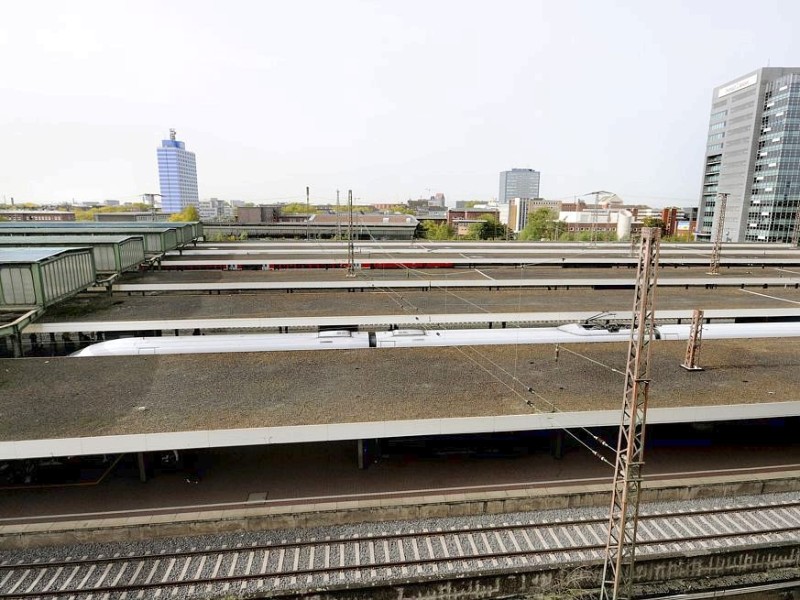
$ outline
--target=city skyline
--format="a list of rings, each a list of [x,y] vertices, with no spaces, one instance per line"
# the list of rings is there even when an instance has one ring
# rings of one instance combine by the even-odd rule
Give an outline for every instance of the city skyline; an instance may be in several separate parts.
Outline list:
[[[0,83],[6,109],[0,119],[0,201],[55,203],[73,200],[132,200],[158,189],[158,173],[152,164],[152,144],[172,125],[199,155],[201,196],[260,202],[304,201],[305,186],[311,187],[311,202],[334,202],[336,190],[352,189],[362,203],[399,202],[443,191],[451,205],[460,200],[491,200],[497,193],[497,173],[513,167],[531,167],[546,174],[540,195],[563,200],[598,189],[612,190],[628,202],[696,207],[708,121],[708,97],[715,84],[770,64],[791,67],[800,47],[790,28],[800,9],[791,2],[767,1],[762,9],[782,16],[769,29],[758,26],[746,2],[671,3],[667,8],[623,1],[612,6],[588,2],[542,3],[507,2],[496,8],[462,4],[457,21],[448,4],[313,3],[306,8],[285,5],[233,3],[222,12],[214,4],[179,2],[167,6],[147,1],[119,9],[99,2],[14,4],[3,7],[0,36],[5,77]],[[544,25],[531,38],[530,22]],[[144,43],[142,31],[159,42]]]

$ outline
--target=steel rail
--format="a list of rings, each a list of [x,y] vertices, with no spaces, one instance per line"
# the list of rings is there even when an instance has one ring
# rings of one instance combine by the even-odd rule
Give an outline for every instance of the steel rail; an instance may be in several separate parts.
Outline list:
[[[454,572],[456,563],[460,563],[460,571],[469,568],[474,561],[511,559],[548,554],[573,560],[572,553],[589,552],[602,554],[604,544],[575,544],[568,532],[570,527],[602,524],[605,519],[577,519],[573,520],[481,527],[473,529],[453,529],[331,539],[303,540],[272,545],[184,551],[170,553],[139,555],[127,555],[60,562],[5,564],[2,568],[8,571],[0,586],[7,584],[15,572],[20,573],[10,590],[0,592],[3,598],[51,597],[66,594],[79,595],[103,593],[121,593],[126,591],[206,585],[212,586],[236,581],[243,583],[259,579],[352,573],[388,569],[387,576],[391,578],[393,569],[429,566],[444,565]],[[464,551],[458,542],[459,554],[435,557],[432,545],[428,543],[428,557],[420,557],[416,551],[412,560],[389,560],[375,560],[374,551],[377,544],[383,543],[383,554],[388,555],[388,543],[391,539],[398,548],[402,548],[405,541],[412,540],[415,550],[418,539],[439,538],[442,544],[446,535],[469,536],[473,552]],[[670,537],[669,534],[640,541],[639,547],[650,555],[657,555],[658,546],[695,543],[779,535],[800,530],[800,523],[787,526]],[[797,507],[797,502],[651,514],[645,518],[652,520],[665,520],[677,517],[690,518],[709,514],[769,512],[777,509]],[[525,549],[508,550],[498,536],[499,550],[494,550],[486,537],[482,542],[489,550],[479,552],[471,536],[489,531],[509,530],[520,534],[527,542]],[[98,585],[84,589],[80,587],[90,581],[97,565],[108,564],[100,584],[112,568],[111,563],[120,563],[117,580],[131,563],[138,566],[127,585]],[[203,556],[194,578],[167,581],[173,566],[158,581],[151,581],[162,561],[170,561],[172,566],[178,558],[186,558],[180,578],[187,573],[193,556]],[[338,554],[341,564],[316,567],[313,549],[304,557],[309,567],[299,568],[301,550],[309,545],[318,548],[339,547]],[[227,554],[235,554],[233,564],[227,566],[229,575],[218,575],[216,568],[210,577],[199,577],[207,556],[219,567]],[[370,544],[370,559],[364,562],[359,559],[353,564],[344,564],[345,544],[356,547],[356,556],[361,557],[359,544]],[[47,574],[50,586],[67,567],[72,567],[72,574],[59,590],[33,590]],[[541,530],[542,535],[549,533],[557,541],[555,546],[534,548],[526,532],[531,529]],[[277,570],[265,571],[269,554],[280,550],[281,557],[287,554],[294,558],[294,565],[285,570],[281,559]],[[245,573],[233,574],[238,554],[250,553]],[[262,571],[251,573],[252,560],[257,552],[264,552]],[[70,583],[81,567],[88,565],[88,572],[80,572],[78,587],[63,589]],[[561,545],[554,534],[564,530],[570,545]],[[136,583],[134,579],[143,573],[150,573],[146,581]],[[24,583],[29,587],[23,591],[16,591]],[[731,529],[731,524],[722,524],[726,528]],[[599,555],[590,559],[600,560]],[[581,561],[590,560],[582,556]]]
[[[322,540],[313,538],[229,548],[177,550],[168,554],[154,554],[146,553],[94,558],[89,557],[46,562],[0,563],[0,571],[12,569],[69,566],[117,562],[123,559],[131,561],[156,559],[166,557],[184,557],[208,554],[227,554],[244,551],[275,550],[339,543],[357,543],[399,539],[422,538],[436,536],[483,533],[521,529],[536,527],[548,528],[606,524],[608,517],[592,517],[587,518],[547,521],[533,521],[481,526],[468,529],[460,528],[451,528],[432,530],[411,530],[404,532],[384,533],[326,539]],[[640,521],[660,519],[674,519],[715,514],[747,513],[760,511],[800,507],[800,501],[790,501],[777,503],[758,505],[731,506],[719,508],[657,513],[647,513],[640,515]]]
[[[151,581],[147,582],[65,589],[0,593],[1,598],[11,598],[54,597],[68,595],[72,597],[102,593],[108,594],[157,589],[207,585],[211,586],[234,582],[247,582],[260,579],[323,575],[335,573],[370,571],[380,569],[412,568],[435,564],[466,563],[473,561],[507,559],[544,554],[564,555],[571,561],[570,553],[596,551],[601,552],[605,550],[605,544],[594,544],[530,549],[499,552],[480,552],[456,556],[419,558],[408,560],[377,561],[355,564],[274,571],[200,577],[168,581]],[[799,526],[795,526],[738,532],[719,533],[680,537],[667,537],[644,541],[638,544],[641,549],[651,546],[686,544],[723,539],[776,535],[800,530]],[[149,556],[149,563],[174,558],[173,554],[163,554]],[[116,562],[137,562],[124,556],[116,557]],[[43,570],[52,568],[51,563],[39,563],[37,567]],[[231,550],[238,553],[254,551],[243,547]],[[333,541],[323,540],[316,545],[333,543],[340,544],[340,540]],[[218,551],[206,551],[208,556],[220,556]],[[381,542],[383,538],[374,536],[370,541]],[[142,565],[135,573],[147,572]],[[472,530],[463,530],[462,535],[471,534]],[[155,571],[153,567],[147,571]]]

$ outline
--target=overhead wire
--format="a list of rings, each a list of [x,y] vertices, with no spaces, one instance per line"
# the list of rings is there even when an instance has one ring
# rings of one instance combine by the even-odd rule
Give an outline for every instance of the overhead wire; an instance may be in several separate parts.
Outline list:
[[[516,376],[516,356],[518,352],[519,341],[515,345],[515,374],[510,373],[475,347],[470,345],[452,347],[458,351],[497,381],[507,387],[527,405],[540,413],[545,412],[535,406],[529,398],[525,398],[520,392],[499,377],[483,364],[467,353],[463,348],[468,348],[487,362],[506,375],[540,400],[551,407],[551,413],[557,413],[561,412],[554,403],[546,398]],[[375,237],[367,225],[361,224],[373,242],[391,258],[397,261],[393,264],[412,272],[416,270],[399,261],[390,250],[386,249]],[[613,468],[615,465],[581,439],[565,426],[560,428],[569,435],[596,457]],[[584,427],[577,428],[586,434],[593,440],[607,450],[616,450],[601,438]],[[388,285],[387,290],[409,304],[418,311],[417,307]],[[619,373],[620,371],[575,352],[569,351],[574,354]],[[488,313],[489,311],[455,294],[452,294],[462,301]],[[421,329],[429,331],[427,324],[420,323]],[[521,294],[522,286],[518,287],[519,295],[519,302],[521,307]],[[447,292],[451,291],[446,288],[437,288]],[[517,323],[512,327],[519,328]]]
[[[565,347],[560,347],[567,352],[584,359],[597,365],[624,376],[625,374],[624,372],[614,367],[605,364],[601,362],[579,353],[575,351]]]

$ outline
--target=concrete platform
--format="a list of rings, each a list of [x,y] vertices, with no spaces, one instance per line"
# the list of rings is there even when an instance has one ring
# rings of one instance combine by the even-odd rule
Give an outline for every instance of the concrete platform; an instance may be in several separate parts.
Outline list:
[[[96,485],[0,491],[0,545],[29,545],[95,539],[139,539],[154,536],[218,531],[230,526],[232,514],[245,519],[236,526],[250,529],[400,518],[404,513],[415,517],[469,514],[571,506],[606,505],[611,469],[580,448],[569,450],[561,460],[554,460],[544,450],[509,459],[476,459],[460,455],[428,460],[400,455],[382,459],[365,470],[355,469],[355,443],[342,442],[327,444],[302,444],[220,449],[205,453],[202,482],[187,485],[181,473],[160,473],[144,486],[132,475],[112,477]],[[800,489],[800,445],[754,445],[696,448],[649,448],[645,476],[648,501],[718,495],[752,494]],[[157,521],[165,527],[151,528]]]

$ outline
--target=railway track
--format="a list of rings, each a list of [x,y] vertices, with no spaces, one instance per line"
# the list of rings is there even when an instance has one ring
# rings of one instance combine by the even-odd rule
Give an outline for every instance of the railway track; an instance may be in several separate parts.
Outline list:
[[[604,556],[607,520],[603,517],[571,520],[532,520],[527,522],[501,523],[469,528],[431,529],[408,529],[348,537],[280,540],[265,544],[230,547],[190,547],[157,554],[127,554],[53,557],[47,561],[8,561],[0,563],[0,598],[138,598],[158,595],[196,597],[373,584],[420,578],[444,578],[461,573],[510,570],[572,562],[593,562]],[[677,552],[797,540],[800,529],[800,502],[782,502],[677,512],[643,513],[640,518],[637,555],[641,557]]]

